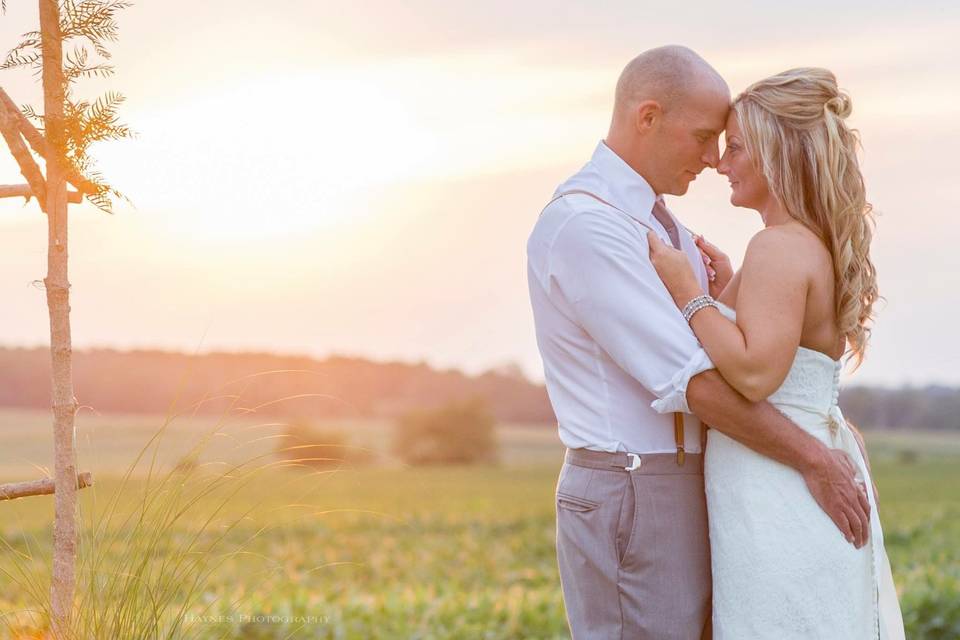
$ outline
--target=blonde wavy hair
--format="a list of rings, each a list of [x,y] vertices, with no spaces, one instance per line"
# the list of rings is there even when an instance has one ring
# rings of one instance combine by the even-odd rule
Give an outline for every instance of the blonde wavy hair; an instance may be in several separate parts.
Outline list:
[[[744,138],[747,152],[766,180],[771,192],[791,216],[815,233],[823,242],[832,256],[835,281],[835,313],[839,327],[847,339],[851,357],[856,357],[855,370],[862,363],[871,331],[867,324],[872,321],[874,303],[878,298],[876,271],[869,254],[875,221],[871,205],[866,200],[865,188],[857,157],[859,134],[844,123],[852,109],[851,97],[839,89],[833,72],[820,68],[796,68],[772,76],[751,85],[734,100],[733,107]]]

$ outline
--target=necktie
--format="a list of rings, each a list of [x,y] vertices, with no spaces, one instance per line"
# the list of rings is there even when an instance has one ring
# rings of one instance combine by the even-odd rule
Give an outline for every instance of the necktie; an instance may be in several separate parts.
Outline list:
[[[662,196],[657,196],[652,212],[653,216],[663,225],[667,232],[675,249],[681,249],[678,231],[676,226],[666,207]]]

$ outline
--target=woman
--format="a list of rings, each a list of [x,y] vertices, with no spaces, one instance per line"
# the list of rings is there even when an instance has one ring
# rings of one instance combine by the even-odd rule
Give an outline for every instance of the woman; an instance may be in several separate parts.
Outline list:
[[[709,431],[705,469],[713,582],[713,630],[715,639],[785,638],[876,639],[904,638],[903,623],[884,547],[875,491],[861,439],[845,421],[837,404],[841,358],[848,350],[859,366],[864,356],[877,289],[875,270],[869,256],[871,213],[856,155],[857,135],[843,122],[852,109],[849,97],[838,89],[834,74],[821,68],[792,69],[753,84],[734,101],[726,126],[726,148],[717,170],[730,180],[732,205],[758,210],[766,227],[750,241],[741,270],[734,273],[726,256],[699,237],[712,281],[709,292],[716,300],[704,295],[684,254],[667,246],[650,231],[651,261],[713,362],[728,383],[751,401],[766,399],[800,426],[832,447],[845,450],[856,464],[871,505],[869,540],[860,550],[850,543],[815,502],[799,472],[761,455],[716,430]]]

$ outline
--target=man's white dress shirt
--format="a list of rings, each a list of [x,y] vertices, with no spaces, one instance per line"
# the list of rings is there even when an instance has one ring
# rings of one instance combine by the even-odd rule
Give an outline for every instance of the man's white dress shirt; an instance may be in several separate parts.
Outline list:
[[[568,195],[549,204],[539,217],[527,242],[528,282],[539,350],[543,361],[547,391],[558,420],[560,438],[567,447],[638,453],[676,452],[672,412],[690,413],[685,396],[688,379],[714,366],[676,306],[649,259],[647,228],[652,227],[669,247],[669,234],[651,213],[656,196],[649,184],[601,140],[589,163],[556,189],[554,196],[573,190],[589,191],[616,208],[583,194]],[[683,225],[677,224],[681,243],[705,292],[708,284],[705,268],[693,239]],[[685,415],[685,451],[700,453],[700,422],[695,416]]]

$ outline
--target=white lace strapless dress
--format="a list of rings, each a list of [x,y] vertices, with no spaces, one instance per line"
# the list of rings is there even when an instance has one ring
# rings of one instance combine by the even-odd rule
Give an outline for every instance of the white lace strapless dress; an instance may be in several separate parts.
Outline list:
[[[884,545],[880,520],[866,464],[837,404],[841,363],[820,352],[800,347],[784,382],[768,401],[801,427],[831,447],[847,451],[865,481],[871,506],[871,528],[868,544],[859,550],[849,543],[811,495],[799,471],[763,456],[714,429],[709,430],[705,461],[705,485],[708,509],[713,589],[713,636],[715,640],[860,640],[899,640],[905,638],[901,613]],[[733,320],[736,312],[723,304],[720,311]]]

